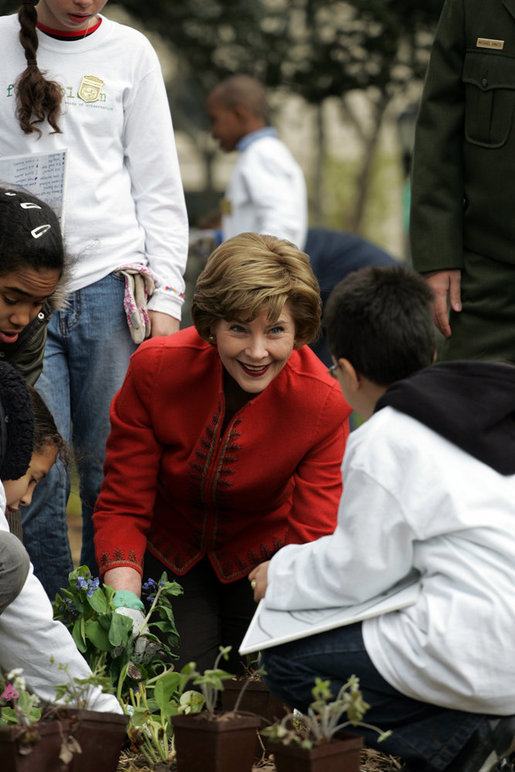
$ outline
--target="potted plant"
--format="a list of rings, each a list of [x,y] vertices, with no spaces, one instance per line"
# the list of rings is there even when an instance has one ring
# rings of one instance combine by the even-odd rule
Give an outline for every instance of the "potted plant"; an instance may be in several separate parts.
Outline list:
[[[181,701],[180,714],[170,716],[173,725],[178,772],[251,772],[254,756],[257,730],[260,724],[259,716],[239,712],[239,706],[236,702],[233,711],[216,711],[220,693],[224,691],[224,682],[233,678],[233,675],[219,668],[220,659],[227,658],[231,647],[221,647],[212,669],[199,673],[192,663],[191,679],[194,686],[198,687],[199,692],[191,691],[184,694]],[[196,712],[200,706],[204,707],[200,712]]]
[[[262,677],[263,672],[259,665],[259,659],[252,660],[248,657],[244,670],[244,674],[224,682],[224,689],[221,694],[222,710],[227,711],[233,710],[237,702],[240,711],[260,716],[260,729],[270,725],[290,712],[290,708],[269,691]],[[256,740],[255,757],[257,761],[265,760],[267,754],[267,750],[259,733]]]
[[[88,772],[96,766],[104,772],[116,772],[120,751],[126,736],[127,716],[114,713],[99,712],[85,709],[88,692],[92,686],[105,686],[106,678],[94,673],[86,679],[69,678],[67,682],[57,686],[56,695],[63,703],[40,706],[38,698],[27,690],[22,670],[16,669],[0,679],[2,687],[0,698],[2,704],[0,718],[0,757],[2,761],[2,772]],[[65,703],[73,700],[74,708],[66,707]],[[67,671],[66,666],[58,666],[62,670]]]
[[[253,713],[261,717],[263,726],[278,720],[291,711],[289,708],[269,691],[264,682],[262,676],[263,671],[259,668],[259,661],[249,659],[245,667],[245,671],[243,675],[224,682],[224,689],[221,696],[223,710],[228,711],[233,710],[237,700],[240,710]]]
[[[359,686],[359,680],[353,674],[341,688],[335,699],[331,693],[328,682],[317,677],[312,691],[313,699],[306,714],[295,711],[288,714],[271,726],[262,730],[261,734],[269,740],[270,746],[278,772],[360,772],[360,757],[363,741],[362,737],[343,731],[350,726],[361,726],[378,732],[380,742],[389,736],[390,732],[383,733],[376,727],[364,723],[362,719],[369,706],[363,699]]]
[[[66,674],[67,680],[56,687],[56,698],[61,703],[54,706],[54,713],[57,719],[66,719],[68,723],[66,742],[69,749],[68,755],[62,748],[60,759],[68,765],[61,768],[72,772],[90,772],[94,768],[102,769],[102,772],[116,772],[121,749],[126,738],[126,733],[129,717],[124,714],[101,712],[87,709],[89,689],[93,686],[101,686],[105,692],[112,692],[112,685],[107,677],[103,676],[103,669],[93,673],[87,678],[82,679],[69,677],[67,666],[59,665],[59,669]],[[63,707],[67,704],[73,703],[73,707]]]
[[[5,676],[0,673],[0,757],[2,761],[2,772],[50,772],[69,768],[61,765],[61,758],[67,759],[76,749],[74,743],[68,743],[69,722],[67,718],[57,717],[52,706],[40,706],[38,698],[27,690],[21,669],[14,669]]]

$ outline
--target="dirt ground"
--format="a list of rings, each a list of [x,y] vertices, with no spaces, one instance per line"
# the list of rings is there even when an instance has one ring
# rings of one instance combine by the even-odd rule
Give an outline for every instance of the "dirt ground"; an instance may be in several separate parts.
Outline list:
[[[400,762],[392,756],[385,756],[373,750],[365,749],[362,753],[360,772],[399,772],[402,768]],[[122,754],[119,767],[117,772],[176,772],[176,766],[174,761],[170,764],[161,764],[151,767],[140,761],[133,759],[127,754]],[[252,772],[275,772],[275,766],[272,760],[263,760],[252,767]]]

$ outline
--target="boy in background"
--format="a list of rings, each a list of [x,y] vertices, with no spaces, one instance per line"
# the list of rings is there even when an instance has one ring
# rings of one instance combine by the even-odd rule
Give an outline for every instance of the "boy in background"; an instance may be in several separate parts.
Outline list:
[[[278,138],[276,129],[268,124],[266,96],[263,86],[255,79],[246,75],[237,75],[224,80],[213,89],[207,100],[207,111],[211,121],[212,133],[226,153],[237,149],[239,154],[222,205],[222,235],[223,241],[244,231],[271,235],[290,241],[303,250],[306,237],[307,221],[307,193],[303,172],[284,143]]]
[[[335,533],[309,544],[287,546],[249,574],[257,601],[263,597],[267,607],[288,611],[357,604],[384,591],[415,568],[421,573],[422,586],[417,602],[410,607],[263,651],[265,679],[272,692],[299,710],[306,710],[316,675],[330,680],[333,695],[352,673],[360,678],[364,698],[371,706],[365,720],[393,733],[380,747],[386,752],[401,756],[411,772],[482,772],[512,768],[506,759],[515,746],[515,660],[510,642],[515,639],[515,530],[512,523],[515,488],[515,368],[504,364],[459,361],[432,365],[434,350],[431,290],[422,278],[404,268],[366,268],[350,275],[333,290],[325,311],[329,345],[334,361],[332,369],[348,402],[367,421],[349,437],[342,468],[344,486]],[[376,737],[357,727],[372,746]]]

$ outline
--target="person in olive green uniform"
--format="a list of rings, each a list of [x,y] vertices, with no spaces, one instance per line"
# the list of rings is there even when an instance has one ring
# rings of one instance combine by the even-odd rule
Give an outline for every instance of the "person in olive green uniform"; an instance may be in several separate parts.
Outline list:
[[[413,266],[426,276],[435,293],[435,323],[444,336],[441,359],[489,359],[515,362],[515,219],[513,211],[515,194],[515,0],[446,0],[437,29],[418,117],[414,149],[410,232]]]

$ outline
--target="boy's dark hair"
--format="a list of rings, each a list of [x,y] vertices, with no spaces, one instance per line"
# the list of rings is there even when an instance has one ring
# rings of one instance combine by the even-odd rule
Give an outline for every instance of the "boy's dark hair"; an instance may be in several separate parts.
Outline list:
[[[34,419],[28,391],[28,387],[20,373],[11,365],[5,362],[0,362],[0,480],[17,480],[25,474],[30,464],[34,441]]]
[[[435,341],[432,302],[433,293],[426,281],[412,270],[399,266],[383,267],[367,267],[351,273],[334,287],[326,304],[324,315],[329,348],[335,360],[342,358],[348,359],[357,372],[376,384],[387,386],[431,364],[434,359]]]

